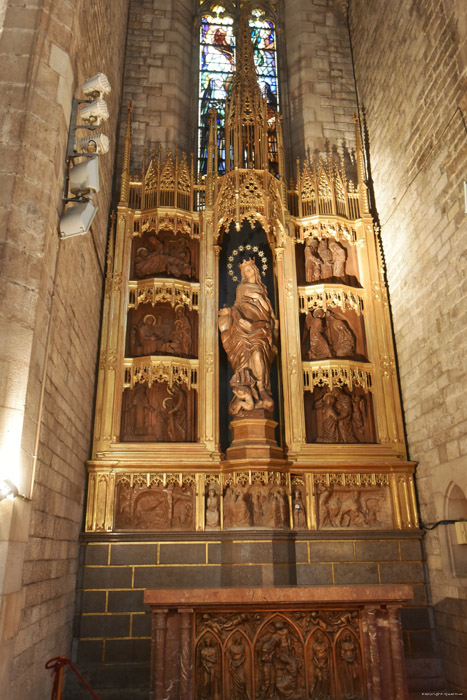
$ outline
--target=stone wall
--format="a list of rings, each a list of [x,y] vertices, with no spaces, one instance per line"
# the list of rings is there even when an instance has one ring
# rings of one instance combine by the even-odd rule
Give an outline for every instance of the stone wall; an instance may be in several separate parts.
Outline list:
[[[0,506],[0,590],[2,594],[0,663],[1,685],[5,698],[44,698],[50,693],[51,679],[43,664],[52,656],[70,653],[71,633],[78,549],[85,484],[85,461],[89,452],[106,238],[113,169],[112,151],[100,159],[101,190],[95,200],[100,208],[89,235],[59,242],[58,228],[65,171],[65,153],[72,95],[82,97],[79,88],[85,78],[101,70],[108,74],[113,90],[108,98],[111,120],[103,129],[115,147],[128,0],[50,3],[45,0],[6,1],[0,8],[5,11],[0,44],[0,80],[2,92],[2,142],[0,154],[0,194],[2,301],[0,309],[0,428],[2,473],[17,483],[21,493],[30,496],[35,451],[37,463],[32,501],[1,501]]]
[[[187,152],[194,149],[195,124],[192,118],[192,109],[196,110],[197,61],[192,61],[193,35],[193,0],[131,0],[130,5],[123,90],[123,103],[124,107],[130,99],[134,104],[132,166],[139,169],[144,149],[150,151],[160,146],[174,150],[178,148]]]
[[[284,110],[285,127],[290,133],[291,151],[288,155],[292,167],[296,157],[304,157],[308,149],[325,152],[328,139],[331,146],[351,148],[354,143],[353,115],[356,109],[354,83],[346,23],[335,0],[284,0],[284,29],[283,33],[288,90],[288,103]]]
[[[365,108],[370,144],[370,163],[387,267],[410,456],[419,463],[417,485],[423,521],[432,523],[449,517],[449,495],[455,484],[467,495],[465,457],[467,450],[467,404],[465,400],[466,308],[466,255],[467,219],[464,209],[463,183],[467,172],[466,126],[467,44],[467,8],[463,0],[399,0],[389,3],[378,0],[350,0],[350,14],[358,90],[361,103]],[[467,612],[465,604],[467,578],[456,573],[450,553],[451,542],[446,526],[442,525],[426,533],[426,553],[437,628],[449,688],[456,691],[467,690],[465,651],[467,644]]]

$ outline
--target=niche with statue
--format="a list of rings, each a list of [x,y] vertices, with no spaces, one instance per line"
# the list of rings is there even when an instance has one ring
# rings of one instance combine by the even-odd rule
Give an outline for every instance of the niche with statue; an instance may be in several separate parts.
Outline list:
[[[130,309],[128,316],[126,357],[135,357],[155,355],[166,355],[187,358],[196,358],[198,354],[198,312],[182,304],[173,305],[166,302],[154,304],[142,304],[136,309]]]
[[[355,247],[348,240],[325,236],[320,237],[319,233],[316,237],[310,236],[303,241],[297,242],[296,249],[297,284],[303,286],[319,284],[339,284],[360,287],[357,253]]]
[[[132,388],[126,388],[123,393],[121,431],[121,442],[167,442],[180,443],[196,441],[196,390],[187,388],[182,382],[174,383],[170,386],[168,382],[155,382],[150,388],[146,382],[139,382]]]
[[[300,314],[302,361],[316,361],[337,358],[358,361],[367,361],[367,357],[363,317],[351,309],[343,310],[339,308],[329,308],[325,310],[321,307],[307,309],[306,314]]]
[[[314,388],[313,392],[305,392],[305,417],[307,442],[321,444],[362,444],[375,442],[375,435],[371,392],[365,391],[360,387],[350,388],[344,385],[336,386],[331,389],[327,386]]]
[[[199,280],[199,245],[198,241],[183,233],[176,233],[172,230],[164,229],[156,234],[153,229],[147,228],[141,237],[137,236],[133,242],[131,279],[140,280],[150,278],[171,278],[194,281]]]

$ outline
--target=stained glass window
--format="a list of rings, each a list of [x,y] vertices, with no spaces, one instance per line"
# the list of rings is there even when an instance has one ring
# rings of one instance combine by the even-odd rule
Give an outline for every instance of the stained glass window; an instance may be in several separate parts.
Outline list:
[[[226,8],[221,5],[214,5],[201,18],[200,45],[199,112],[198,122],[199,126],[198,147],[199,158],[198,169],[200,174],[205,174],[207,170],[207,160],[209,125],[209,113],[211,109],[217,110],[218,142],[218,167],[220,175],[225,172],[225,135],[224,131],[225,109],[225,102],[230,92],[235,68],[235,41],[233,17],[226,14]],[[254,44],[254,54],[260,87],[268,102],[268,114],[271,124],[271,134],[274,120],[273,114],[278,108],[278,95],[275,28],[273,22],[266,18],[263,10],[253,9],[251,13],[250,24],[252,40]],[[274,155],[276,147],[275,138],[270,138],[270,157]]]

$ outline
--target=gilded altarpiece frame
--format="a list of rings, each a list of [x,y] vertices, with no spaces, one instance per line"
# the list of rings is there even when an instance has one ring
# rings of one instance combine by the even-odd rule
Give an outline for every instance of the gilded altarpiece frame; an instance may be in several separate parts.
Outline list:
[[[283,176],[276,177],[265,169],[237,168],[220,177],[210,167],[207,176],[197,180],[186,156],[154,154],[143,162],[140,175],[130,175],[131,113],[129,109],[121,193],[109,244],[92,460],[89,464],[89,483],[86,532],[174,529],[193,531],[253,528],[305,529],[411,529],[417,527],[412,464],[407,461],[386,287],[378,237],[368,206],[359,133],[356,128],[357,185],[347,181],[342,164],[330,157],[298,164],[296,181],[287,187]],[[220,238],[232,224],[239,230],[244,221],[261,224],[273,254],[280,336],[279,356],[282,400],[283,442],[272,449],[251,451],[248,447],[223,455],[219,445],[219,339],[218,335],[219,275]],[[159,339],[164,353],[127,357],[129,313],[144,304],[150,310],[160,304],[198,320],[196,357],[184,355],[172,338]],[[167,392],[162,403],[173,418],[165,420],[169,440],[121,440],[123,393],[162,384]],[[148,255],[164,258],[165,273],[139,279],[135,278],[135,242],[147,236],[153,237]],[[190,397],[194,417],[191,438],[179,441],[176,421],[189,414],[187,407],[176,408]],[[173,253],[181,240],[185,256],[197,257],[197,275],[183,274],[180,253]],[[280,172],[285,171],[280,116],[277,120]],[[346,430],[338,407],[353,404]],[[151,519],[150,511],[159,507],[171,517]],[[146,391],[141,415],[153,411]],[[234,499],[243,516],[231,516]],[[334,251],[334,266],[324,258]],[[327,271],[318,279],[317,266]],[[366,419],[369,427],[366,434],[361,427]],[[167,274],[169,262],[176,274]],[[342,271],[348,262],[350,274]]]

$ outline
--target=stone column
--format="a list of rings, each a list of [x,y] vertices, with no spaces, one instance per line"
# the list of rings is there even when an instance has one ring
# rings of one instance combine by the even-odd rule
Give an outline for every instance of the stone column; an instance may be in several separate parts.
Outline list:
[[[179,615],[180,635],[180,700],[191,700],[191,690],[193,663],[193,649],[191,635],[193,615],[193,609],[188,609],[184,608],[178,610]]]
[[[151,660],[150,696],[150,700],[163,700],[164,696],[165,660],[165,650],[167,627],[167,619],[168,609],[160,609],[153,613],[152,620]]]
[[[389,627],[394,683],[396,693],[395,697],[399,700],[407,700],[408,696],[408,692],[406,676],[405,662],[405,658],[403,646],[402,631],[399,611],[399,607],[395,605],[387,605],[389,623]]]
[[[369,695],[373,700],[382,700],[379,652],[377,634],[377,623],[376,618],[378,610],[378,606],[365,606],[363,616],[366,621],[367,643],[366,667]]]

